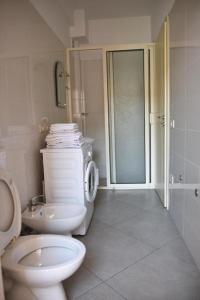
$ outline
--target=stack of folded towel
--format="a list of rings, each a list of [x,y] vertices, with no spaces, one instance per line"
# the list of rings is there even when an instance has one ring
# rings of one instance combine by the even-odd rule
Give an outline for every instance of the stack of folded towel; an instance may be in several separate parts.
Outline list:
[[[52,124],[50,127],[50,131],[46,138],[47,148],[80,148],[84,143],[84,139],[81,132],[79,131],[78,126],[76,123],[61,123],[59,124]]]

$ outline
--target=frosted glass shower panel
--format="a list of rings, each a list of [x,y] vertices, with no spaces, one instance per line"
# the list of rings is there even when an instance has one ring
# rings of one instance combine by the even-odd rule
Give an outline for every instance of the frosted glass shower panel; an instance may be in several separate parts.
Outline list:
[[[104,108],[103,63],[103,55],[101,49],[82,49],[78,50],[69,50],[70,74],[71,99],[72,117],[72,121],[78,123],[79,127],[83,134],[83,135],[94,139],[93,148],[93,157],[99,169],[100,181],[100,185],[105,185],[107,180],[106,175],[106,168],[105,131]]]
[[[145,158],[145,112],[144,59],[144,50],[127,50],[125,51],[113,51],[108,53],[108,58],[109,80],[108,84],[109,88],[109,108],[110,142],[110,153],[111,175],[111,183],[122,184],[135,184],[146,183]]]

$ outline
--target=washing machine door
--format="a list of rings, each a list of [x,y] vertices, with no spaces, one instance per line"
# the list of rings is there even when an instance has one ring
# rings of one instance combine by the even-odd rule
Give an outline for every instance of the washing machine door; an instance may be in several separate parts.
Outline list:
[[[93,202],[96,196],[98,184],[99,184],[99,174],[98,169],[95,162],[94,161],[90,161],[88,164],[85,174],[85,192],[86,200],[89,202]]]

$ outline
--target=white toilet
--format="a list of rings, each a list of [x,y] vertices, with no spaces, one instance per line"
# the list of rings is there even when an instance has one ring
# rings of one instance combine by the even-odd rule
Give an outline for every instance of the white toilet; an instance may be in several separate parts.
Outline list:
[[[26,225],[34,229],[40,233],[61,234],[67,235],[71,235],[71,233],[81,225],[86,215],[87,210],[85,206],[81,204],[75,203],[47,203],[35,206],[33,211],[28,208],[23,212],[22,217],[22,222]]]
[[[79,241],[73,238],[59,235],[34,235],[19,237],[21,229],[21,207],[18,193],[14,183],[8,174],[1,170],[0,173],[0,203],[1,207],[0,212],[0,242],[1,264],[3,269],[4,279],[4,287],[7,300],[35,299],[42,300],[52,300],[57,299],[62,300],[66,299],[65,293],[61,282],[73,274],[80,266],[84,258],[86,251],[85,246]],[[1,284],[3,279],[0,278]]]

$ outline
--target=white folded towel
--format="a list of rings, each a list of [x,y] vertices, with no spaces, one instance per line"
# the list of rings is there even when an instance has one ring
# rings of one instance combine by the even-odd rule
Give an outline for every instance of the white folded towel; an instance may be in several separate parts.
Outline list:
[[[85,143],[85,139],[83,138],[82,134],[78,129],[78,125],[75,123],[58,123],[56,124],[52,124],[50,127],[50,131],[46,138],[47,146],[47,148],[79,148]]]

